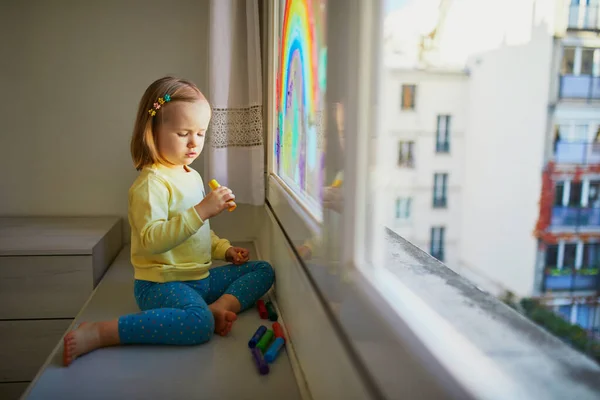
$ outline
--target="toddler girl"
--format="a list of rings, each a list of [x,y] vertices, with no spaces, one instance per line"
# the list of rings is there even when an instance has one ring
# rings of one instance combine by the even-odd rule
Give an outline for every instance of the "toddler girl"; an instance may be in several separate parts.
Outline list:
[[[129,206],[128,217],[131,228],[131,261],[135,272],[134,295],[142,312],[123,316],[110,321],[83,323],[64,337],[63,363],[68,365],[79,356],[101,347],[122,344],[158,344],[189,345],[200,344],[209,340],[214,332],[226,336],[240,312],[253,305],[274,283],[274,270],[264,261],[249,261],[249,250],[232,246],[227,240],[220,238],[210,230],[209,219],[235,205],[233,192],[225,186],[205,194],[203,181],[199,174],[189,166],[201,153],[211,115],[211,108],[200,90],[191,82],[171,77],[165,77],[154,82],[147,89],[140,102],[131,143],[132,157],[139,175],[129,190]],[[225,259],[233,264],[211,269],[211,259]]]

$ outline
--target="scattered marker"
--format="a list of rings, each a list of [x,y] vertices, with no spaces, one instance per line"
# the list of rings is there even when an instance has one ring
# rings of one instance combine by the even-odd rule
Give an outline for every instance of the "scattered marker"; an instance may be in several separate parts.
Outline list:
[[[258,300],[257,303],[257,308],[261,319],[268,319],[268,313],[263,300]]]
[[[273,305],[270,301],[266,303],[266,308],[268,315],[269,320],[272,321],[277,321],[278,317]]]
[[[273,337],[273,331],[271,330],[267,330],[260,340],[256,345],[256,348],[260,349],[263,353],[265,352],[270,342]]]
[[[248,344],[249,349],[250,348],[254,348],[260,340],[267,330],[266,326],[262,325],[261,325],[250,340]]]
[[[279,337],[275,339],[275,340],[265,353],[264,358],[264,359],[267,363],[271,363],[275,360],[284,344],[284,339],[280,337]]]
[[[278,322],[274,322],[272,325],[273,333],[274,331],[274,336],[277,338],[282,338],[284,341],[285,343],[285,336],[283,332],[283,330],[281,326]]]
[[[255,347],[251,349],[251,352],[256,365],[261,375],[265,375],[269,373],[269,368],[262,355],[259,349]]]

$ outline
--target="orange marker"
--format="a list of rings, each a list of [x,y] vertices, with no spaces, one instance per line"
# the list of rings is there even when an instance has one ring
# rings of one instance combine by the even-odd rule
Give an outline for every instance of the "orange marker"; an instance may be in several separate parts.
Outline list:
[[[221,186],[215,179],[212,179],[209,183],[209,187],[213,190],[215,190]],[[228,211],[230,212],[234,211],[237,206],[235,205],[231,207],[230,207]]]

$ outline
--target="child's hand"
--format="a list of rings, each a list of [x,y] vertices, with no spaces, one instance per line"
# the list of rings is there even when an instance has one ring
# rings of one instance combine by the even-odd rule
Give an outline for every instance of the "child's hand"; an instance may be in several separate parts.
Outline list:
[[[235,205],[235,196],[229,188],[222,186],[210,192],[209,192],[201,202],[194,207],[202,220],[206,220],[217,215],[223,211]]]
[[[333,210],[339,212],[337,213],[342,213],[343,207],[344,201],[343,203],[342,189],[339,187],[330,187],[324,187],[323,198],[323,205],[325,208]]]
[[[230,262],[236,265],[240,265],[248,262],[249,258],[249,251],[246,249],[238,247],[231,246],[226,252],[226,261]]]
[[[296,249],[299,255],[302,259],[308,260],[312,258],[312,253],[311,248],[305,245],[302,245],[296,248]]]

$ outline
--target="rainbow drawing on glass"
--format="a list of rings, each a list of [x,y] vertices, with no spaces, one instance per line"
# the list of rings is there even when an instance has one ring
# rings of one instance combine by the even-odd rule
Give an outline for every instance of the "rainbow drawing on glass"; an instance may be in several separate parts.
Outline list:
[[[169,94],[167,94],[163,96],[165,97],[161,97],[153,104],[153,108],[148,110],[149,113],[151,117],[155,116],[156,115],[156,111],[160,109],[162,105],[166,102],[170,102],[171,98]]]
[[[280,39],[279,64],[277,82],[277,135],[275,141],[275,158],[277,175],[295,192],[308,203],[307,205],[319,215],[323,184],[324,154],[320,129],[320,116],[323,109],[325,86],[326,58],[324,12],[325,0],[281,0],[284,3]]]

